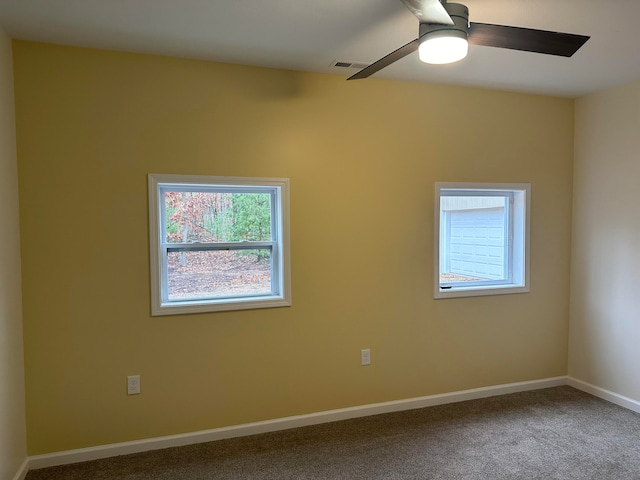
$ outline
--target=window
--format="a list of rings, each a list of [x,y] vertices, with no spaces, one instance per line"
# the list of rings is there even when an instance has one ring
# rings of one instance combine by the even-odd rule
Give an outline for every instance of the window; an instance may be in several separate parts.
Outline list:
[[[149,191],[152,315],[163,315],[288,306],[290,302],[288,212],[288,179],[276,179],[195,176],[149,174]]]
[[[529,214],[530,184],[436,183],[435,194],[435,298],[521,293],[529,291]]]

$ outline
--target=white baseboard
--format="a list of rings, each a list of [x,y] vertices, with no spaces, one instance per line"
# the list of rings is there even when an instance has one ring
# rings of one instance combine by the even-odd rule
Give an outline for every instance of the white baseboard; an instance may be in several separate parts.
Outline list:
[[[29,470],[29,460],[30,459],[26,458],[25,459],[14,476],[12,480],[24,480]]]
[[[99,446],[33,456],[28,459],[29,469],[43,468],[147,451],[193,444],[288,429],[398,411],[408,410],[512,393],[566,385],[567,380],[564,376],[539,380],[498,385],[442,394],[378,403],[263,421],[195,432]]]
[[[605,389],[596,386],[572,377],[567,377],[567,385],[591,394],[615,404],[636,412],[640,414],[640,401],[635,400]]]
[[[181,434],[72,450],[33,456],[26,459],[12,480],[24,480],[28,470],[93,460],[109,457],[238,437],[270,432],[343,420],[380,414],[428,407],[506,394],[564,385],[568,385],[636,412],[640,413],[640,401],[635,400],[571,377],[561,376],[546,379],[485,387],[442,394],[365,405],[270,420]]]

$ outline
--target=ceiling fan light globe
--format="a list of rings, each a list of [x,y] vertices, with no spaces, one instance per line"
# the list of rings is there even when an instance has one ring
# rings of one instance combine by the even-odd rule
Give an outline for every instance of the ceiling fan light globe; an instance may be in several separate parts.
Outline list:
[[[419,45],[419,57],[422,62],[433,64],[442,64],[453,63],[461,60],[467,56],[468,50],[468,42],[465,34],[464,37],[457,34],[451,35],[440,35],[434,36],[429,36]]]

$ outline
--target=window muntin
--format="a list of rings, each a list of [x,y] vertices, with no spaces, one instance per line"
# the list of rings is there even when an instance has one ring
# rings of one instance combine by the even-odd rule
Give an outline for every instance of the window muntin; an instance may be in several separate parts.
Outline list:
[[[288,180],[226,177],[198,177],[171,175],[149,175],[152,282],[152,314],[156,315],[283,306],[290,305],[288,254]]]
[[[469,296],[528,292],[528,211],[530,186],[526,184],[492,184],[436,183],[435,208],[436,221],[434,295],[436,299],[456,296]]]

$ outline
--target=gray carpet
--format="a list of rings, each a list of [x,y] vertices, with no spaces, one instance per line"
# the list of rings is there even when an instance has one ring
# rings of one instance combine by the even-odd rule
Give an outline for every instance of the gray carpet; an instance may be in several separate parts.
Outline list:
[[[120,479],[134,480],[205,479],[257,479],[266,480],[303,479],[511,479],[614,479],[627,480],[640,479],[640,415],[569,387],[551,388],[402,412],[374,416],[253,436],[117,457],[71,465],[35,470],[28,473],[26,480],[57,480]]]

